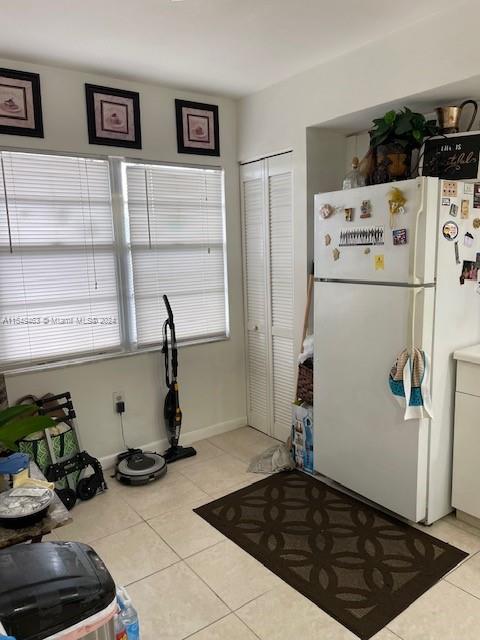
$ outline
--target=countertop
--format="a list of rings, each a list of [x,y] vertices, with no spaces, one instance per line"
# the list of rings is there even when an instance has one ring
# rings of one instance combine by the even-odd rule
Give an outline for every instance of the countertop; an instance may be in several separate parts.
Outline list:
[[[56,494],[53,501],[50,506],[46,516],[38,522],[28,527],[15,529],[5,528],[0,526],[0,549],[30,540],[37,540],[41,539],[43,535],[49,534],[52,530],[71,522],[69,512]],[[30,464],[30,474],[32,478],[45,479],[37,465],[32,461]]]
[[[466,348],[460,349],[454,352],[454,359],[474,364],[480,364],[480,343]]]

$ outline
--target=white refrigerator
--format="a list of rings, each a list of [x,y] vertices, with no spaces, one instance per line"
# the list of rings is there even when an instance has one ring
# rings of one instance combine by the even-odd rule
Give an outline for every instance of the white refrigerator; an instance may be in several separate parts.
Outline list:
[[[480,247],[480,196],[473,184],[441,181],[435,178],[419,178],[402,182],[315,195],[315,257],[314,454],[316,471],[372,502],[411,521],[431,523],[451,511],[451,473],[455,369],[452,354],[454,350],[480,342],[480,298],[475,265]],[[413,343],[431,358],[432,419],[404,420],[404,411],[390,391],[388,377],[398,354]],[[398,204],[397,213],[390,213],[391,201],[399,203],[390,190],[397,186],[406,202]],[[465,267],[463,285],[459,280]]]

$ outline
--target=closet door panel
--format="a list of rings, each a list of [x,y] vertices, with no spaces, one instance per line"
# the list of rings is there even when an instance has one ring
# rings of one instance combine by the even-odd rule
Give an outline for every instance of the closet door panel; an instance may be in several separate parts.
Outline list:
[[[291,425],[291,404],[294,397],[293,308],[293,218],[291,154],[285,154],[242,166],[241,170],[243,234],[247,375],[247,415],[249,424],[283,441],[289,436]]]
[[[268,160],[268,203],[270,294],[271,318],[272,370],[273,436],[284,441],[290,433],[291,423],[291,404],[294,397],[295,378],[294,373],[293,336],[293,215],[291,153]]]
[[[242,181],[242,198],[245,306],[247,374],[247,414],[248,424],[267,433],[271,431],[268,357],[267,340],[267,301],[266,292],[265,213],[264,163],[260,162],[242,167],[241,177]]]
[[[291,427],[292,405],[293,395],[294,397],[293,387],[295,380],[293,373],[293,342],[290,338],[286,338],[278,336],[273,336],[272,341],[273,367],[273,421],[274,431],[273,436],[285,442],[290,434]]]

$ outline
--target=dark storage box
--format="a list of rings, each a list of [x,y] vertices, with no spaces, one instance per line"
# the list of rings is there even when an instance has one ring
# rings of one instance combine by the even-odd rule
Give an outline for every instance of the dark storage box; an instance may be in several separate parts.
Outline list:
[[[305,403],[313,406],[313,358],[308,358],[305,362],[299,365],[298,372],[297,395],[297,400],[300,400]]]
[[[110,605],[115,598],[116,591],[114,581],[102,561],[90,546],[73,542],[46,542],[42,543],[17,545],[0,551],[0,621],[8,634],[14,636],[19,640],[41,640],[70,627],[103,610]]]

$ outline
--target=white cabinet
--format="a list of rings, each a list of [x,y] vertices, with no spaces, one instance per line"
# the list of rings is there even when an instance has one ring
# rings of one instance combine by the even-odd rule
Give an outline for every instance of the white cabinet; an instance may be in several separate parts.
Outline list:
[[[284,441],[289,434],[291,422],[291,403],[294,396],[293,311],[293,232],[292,169],[291,152],[241,166],[241,182],[244,272],[247,369],[247,413],[249,425]]]
[[[455,415],[452,494],[452,504],[457,510],[457,517],[480,526],[480,345],[455,352],[455,358],[457,362],[457,381],[455,399]]]

